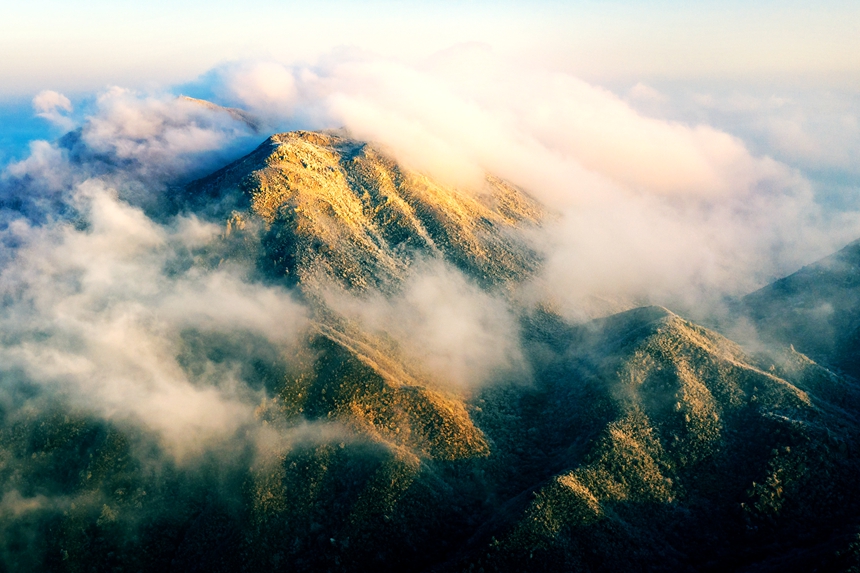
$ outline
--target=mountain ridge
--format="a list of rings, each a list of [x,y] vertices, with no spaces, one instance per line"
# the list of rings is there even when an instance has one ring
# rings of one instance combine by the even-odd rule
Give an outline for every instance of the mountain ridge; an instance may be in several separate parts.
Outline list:
[[[191,183],[180,198],[198,212],[201,202],[217,205],[216,212],[202,210],[215,217],[229,218],[229,230],[242,230],[252,218],[264,229],[261,241],[273,276],[290,276],[292,283],[332,282],[349,289],[362,290],[400,281],[417,253],[443,258],[479,282],[499,283],[510,280],[519,281],[535,270],[537,255],[524,242],[507,232],[521,224],[538,225],[545,214],[534,200],[512,186],[488,175],[485,188],[476,194],[445,187],[400,166],[372,146],[334,134],[304,132],[273,135],[249,155],[203,179]]]
[[[838,251],[752,293],[742,299],[741,312],[755,326],[763,338],[785,345],[793,345],[800,351],[856,379],[860,379],[860,295],[860,239],[849,244]]]
[[[541,260],[524,235],[553,215],[524,191],[489,175],[483,189],[468,191],[445,186],[400,165],[380,148],[338,133],[294,132],[273,135],[249,154],[203,178],[174,189],[172,209],[216,222],[224,229],[205,264],[212,266],[238,261],[252,268],[251,278],[291,289],[308,309],[308,324],[295,347],[281,348],[235,333],[182,332],[179,364],[191,374],[216,361],[239,364],[236,375],[262,396],[252,421],[215,449],[186,467],[166,457],[146,430],[57,405],[41,410],[23,389],[21,403],[0,401],[0,563],[9,570],[406,571],[600,571],[851,570],[860,566],[860,495],[854,486],[859,470],[858,384],[789,347],[752,354],[722,335],[656,305],[576,324],[545,305],[524,305],[511,293],[539,272]],[[329,290],[354,297],[360,306],[397,295],[426,259],[457,270],[471,289],[500,299],[518,323],[512,333],[522,351],[523,369],[468,387],[440,383],[382,327],[373,329],[327,300]]]

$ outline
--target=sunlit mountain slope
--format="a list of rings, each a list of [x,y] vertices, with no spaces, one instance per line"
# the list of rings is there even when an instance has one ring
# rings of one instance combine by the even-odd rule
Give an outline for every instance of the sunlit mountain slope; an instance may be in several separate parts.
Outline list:
[[[401,279],[415,256],[442,257],[485,285],[524,279],[535,267],[536,257],[512,231],[541,220],[544,211],[533,199],[499,179],[487,177],[484,188],[468,193],[442,185],[401,166],[373,146],[331,133],[294,132],[272,136],[251,154],[204,179],[189,185],[183,198],[191,208],[226,218],[229,232],[262,226],[260,260],[271,277],[286,277],[303,285],[329,280],[351,289],[388,288]]]

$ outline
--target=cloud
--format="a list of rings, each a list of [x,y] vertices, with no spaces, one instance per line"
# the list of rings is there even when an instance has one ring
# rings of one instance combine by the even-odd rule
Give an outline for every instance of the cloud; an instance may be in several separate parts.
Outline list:
[[[518,67],[500,58],[484,45],[470,44],[444,51],[415,66],[354,51],[336,51],[313,65],[284,65],[273,62],[248,62],[223,66],[207,76],[226,103],[246,108],[270,126],[317,129],[344,126],[357,138],[376,141],[409,166],[466,189],[479,188],[486,171],[505,178],[537,197],[555,211],[535,243],[547,260],[534,290],[561,302],[573,312],[588,297],[629,301],[695,304],[703,296],[715,298],[745,292],[822,255],[860,234],[857,212],[829,212],[817,201],[816,188],[797,170],[766,155],[755,155],[739,138],[688,115],[663,119],[639,111],[644,106],[652,112],[673,104],[675,96],[638,83],[624,98],[567,74]],[[6,178],[28,179],[27,197],[38,182],[49,196],[95,175],[107,179],[133,204],[150,205],[166,182],[204,173],[240,141],[249,141],[249,125],[223,108],[171,96],[152,96],[114,88],[102,94],[70,146],[35,144],[30,158],[9,167]],[[788,99],[711,98],[707,106],[749,110],[786,108]]]
[[[80,408],[108,419],[140,424],[154,432],[178,458],[199,451],[213,440],[227,438],[250,420],[261,396],[239,380],[234,370],[211,363],[203,378],[191,376],[177,357],[184,331],[255,334],[286,352],[307,323],[304,309],[284,290],[243,281],[240,269],[215,269],[202,265],[171,265],[179,257],[201,257],[219,235],[220,227],[181,217],[168,226],[157,225],[139,210],[116,198],[114,191],[93,180],[77,187],[74,194],[86,223],[84,231],[67,224],[33,227],[21,220],[7,229],[22,244],[0,274],[0,290],[5,301],[0,316],[3,331],[0,358],[4,370],[21,372],[26,378]]]
[[[416,367],[434,384],[450,390],[467,393],[487,384],[509,379],[514,375],[528,378],[520,345],[519,330],[516,315],[505,300],[483,291],[464,277],[462,273],[439,261],[424,261],[413,266],[410,277],[406,280],[397,294],[386,296],[379,294],[357,298],[343,292],[329,291],[325,297],[327,304],[339,312],[358,321],[368,331],[395,341],[409,365]]]
[[[251,62],[246,64],[230,66],[225,72],[230,78],[230,94],[241,102],[247,107],[255,110],[266,118],[276,118],[290,115],[294,110],[294,106],[299,96],[297,87],[292,70],[280,64],[273,62]]]
[[[660,102],[665,101],[666,97],[656,89],[642,82],[637,82],[627,93],[627,98],[634,100],[650,102]]]
[[[41,220],[62,214],[71,202],[72,188],[92,178],[100,178],[119,191],[124,199],[153,210],[165,199],[164,191],[166,186],[204,175],[249,150],[258,138],[253,118],[236,110],[226,109],[204,101],[164,94],[150,95],[115,87],[102,92],[96,99],[93,108],[77,127],[56,142],[36,141],[30,143],[30,155],[22,160],[8,165],[0,177],[0,204],[34,220]],[[43,92],[33,101],[37,108],[52,114],[68,100],[54,92]]]
[[[812,84],[806,88],[775,86],[687,86],[665,89],[661,101],[646,101],[640,98],[629,97],[633,106],[656,116],[684,121],[694,120],[712,125],[743,138],[752,149],[759,153],[766,153],[779,160],[808,171],[823,170],[838,170],[846,174],[857,174],[858,154],[860,150],[860,118],[857,95],[851,92],[830,89]]]
[[[656,197],[618,197],[613,201],[565,210],[561,217],[549,223],[538,244],[545,257],[544,268],[536,287],[541,294],[555,301],[571,316],[588,318],[594,315],[593,299],[597,297],[610,312],[632,306],[656,303],[703,318],[727,296],[743,295],[808,263],[810,258],[826,254],[841,240],[847,241],[860,231],[857,213],[848,213],[838,217],[843,227],[836,233],[830,226],[833,220],[814,204],[810,185],[799,181],[790,187],[735,200],[680,206]]]
[[[32,102],[36,115],[45,119],[63,129],[71,129],[75,123],[67,114],[73,112],[73,107],[70,100],[65,96],[58,92],[50,90],[44,90],[35,96]]]
[[[222,67],[207,76],[226,105],[239,105],[272,125],[318,129],[344,126],[356,137],[379,143],[407,165],[477,193],[487,171],[515,183],[547,205],[548,217],[528,238],[545,259],[537,278],[506,298],[482,291],[455,270],[435,261],[417,265],[396,296],[329,295],[328,304],[379,334],[393,339],[405,357],[436,383],[465,392],[513,375],[526,376],[513,300],[551,300],[571,318],[593,317],[595,299],[604,313],[634,304],[659,303],[678,309],[710,309],[727,295],[743,294],[860,235],[857,211],[831,212],[818,203],[815,188],[798,169],[750,149],[743,140],[706,122],[645,115],[635,102],[647,101],[656,109],[673,99],[642,84],[623,97],[569,75],[516,67],[477,44],[446,50],[416,67],[356,52],[336,52],[312,66],[246,62]],[[6,212],[1,240],[9,246],[0,276],[2,294],[0,364],[104,417],[141,424],[156,433],[179,457],[231,435],[248,423],[264,389],[249,383],[236,363],[196,355],[193,369],[178,354],[190,332],[253,336],[281,352],[293,345],[308,319],[305,310],[283,289],[254,282],[248,269],[219,262],[219,226],[157,210],[173,185],[220,166],[257,137],[245,114],[196,100],[113,88],[100,95],[77,129],[57,143],[33,142],[30,157],[7,167],[1,183]],[[61,98],[45,94],[38,109],[67,111]]]
[[[591,296],[669,303],[686,300],[691,306],[703,295],[716,298],[752,289],[821,256],[860,235],[860,218],[856,209],[832,212],[819,202],[815,187],[800,170],[760,152],[754,153],[741,138],[693,116],[659,118],[640,111],[670,105],[674,98],[640,83],[624,98],[567,74],[518,67],[497,57],[485,46],[470,44],[449,49],[417,66],[355,52],[339,52],[313,66],[282,66],[278,73],[291,72],[296,89],[288,95],[293,114],[283,122],[309,128],[345,126],[355,137],[380,143],[405,164],[463,188],[478,188],[486,171],[520,186],[557,212],[537,242],[547,259],[541,285],[555,299],[574,301]],[[219,76],[224,94],[239,94],[245,86],[241,76],[228,70]],[[233,100],[253,107],[255,101],[246,95]]]
[[[3,515],[7,520],[9,517],[16,518],[26,513],[42,510],[46,506],[53,505],[57,502],[42,495],[36,495],[32,497],[24,497],[18,490],[10,490],[3,493],[2,499],[0,499],[0,515]]]
[[[251,281],[252,270],[230,262],[218,266],[222,227],[159,210],[169,186],[220,166],[256,136],[251,116],[199,100],[112,88],[99,95],[81,125],[56,142],[33,141],[28,158],[8,166],[0,179],[4,217],[0,240],[9,248],[0,262],[0,287],[5,305],[0,309],[2,369],[13,379],[22,379],[75,408],[118,423],[139,425],[153,433],[176,458],[186,458],[232,436],[250,422],[263,394],[271,390],[248,378],[241,356],[224,357],[224,349],[208,348],[234,339],[233,353],[260,352],[275,361],[295,345],[307,322],[306,311],[287,291]],[[46,114],[70,109],[62,95],[46,91],[34,100],[35,109]],[[237,342],[252,339],[257,349]]]
[[[148,96],[115,87],[100,95],[96,103],[96,110],[82,125],[78,143],[81,147],[80,152],[86,160],[109,162],[121,172],[151,182],[158,182],[185,176],[190,172],[199,172],[201,162],[208,166],[212,161],[203,154],[229,149],[236,140],[253,134],[253,128],[228,110],[190,99],[171,96]]]
[[[55,192],[68,189],[74,180],[73,167],[69,162],[67,151],[47,141],[38,140],[30,143],[30,154],[24,159],[8,166],[4,175],[19,180],[27,180],[31,182],[37,182],[41,188],[49,192]]]
[[[467,46],[431,60],[421,68],[359,54],[325,60],[317,67],[291,68],[269,64],[267,70],[277,78],[291,72],[295,88],[278,98],[281,106],[289,105],[304,110],[304,116],[322,124],[343,124],[358,137],[386,143],[398,156],[419,169],[461,182],[474,181],[481,170],[488,170],[519,183],[540,183],[535,192],[551,200],[570,200],[569,196],[601,193],[600,180],[641,192],[675,195],[710,196],[743,193],[762,181],[781,176],[774,162],[752,156],[740,140],[707,125],[689,125],[644,117],[611,92],[565,74],[519,69],[507,64],[481,46]],[[226,92],[255,110],[260,98],[249,96],[248,71],[227,69],[222,75]],[[577,182],[592,186],[588,191],[577,191]],[[263,108],[272,108],[266,95]]]

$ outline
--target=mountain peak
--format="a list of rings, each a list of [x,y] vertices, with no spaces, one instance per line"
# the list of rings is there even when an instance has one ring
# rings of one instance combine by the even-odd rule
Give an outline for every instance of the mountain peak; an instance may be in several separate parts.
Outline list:
[[[378,147],[334,132],[297,131],[273,135],[252,153],[208,177],[189,184],[184,195],[187,204],[208,209],[213,216],[238,218],[239,228],[249,221],[258,221],[262,230],[262,261],[271,277],[282,277],[304,286],[326,282],[361,291],[371,288],[389,288],[399,282],[415,258],[440,258],[459,268],[480,284],[496,285],[523,280],[537,268],[537,255],[511,231],[540,224],[545,210],[532,198],[512,185],[488,175],[481,190],[464,190],[440,184],[427,176],[404,167]]]
[[[176,98],[180,101],[190,103],[214,111],[228,113],[232,118],[245,124],[255,133],[259,133],[262,126],[260,120],[244,110],[230,107],[224,107],[209,101],[184,95],[181,95]]]

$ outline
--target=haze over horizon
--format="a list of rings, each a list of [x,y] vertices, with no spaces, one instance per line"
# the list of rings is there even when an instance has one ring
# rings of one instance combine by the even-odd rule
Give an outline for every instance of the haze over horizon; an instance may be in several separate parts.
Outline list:
[[[187,2],[179,6],[166,2],[63,2],[45,0],[6,7],[0,35],[2,94],[22,94],[48,88],[66,91],[90,91],[112,83],[137,88],[178,83],[228,60],[269,59],[285,62],[312,62],[337,47],[354,47],[380,55],[413,61],[462,42],[478,42],[490,45],[507,58],[533,63],[598,82],[662,79],[770,82],[778,79],[790,84],[816,77],[834,87],[856,87],[860,70],[860,43],[854,34],[860,9],[852,2],[829,0],[812,5],[801,1],[745,3],[732,0],[711,0],[693,5],[676,1],[645,2],[640,0],[568,3],[546,0],[525,5],[513,2],[413,2],[328,0],[312,3],[255,0],[244,4]]]

